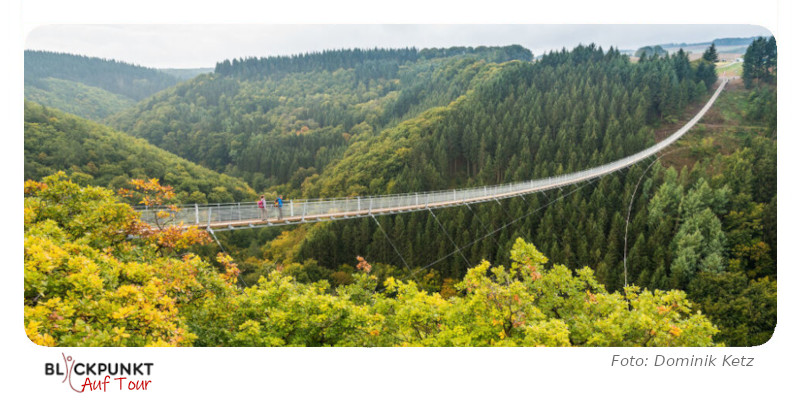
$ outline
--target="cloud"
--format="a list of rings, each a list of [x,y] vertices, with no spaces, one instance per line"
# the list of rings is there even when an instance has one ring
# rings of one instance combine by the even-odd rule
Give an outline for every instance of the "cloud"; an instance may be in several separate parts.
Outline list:
[[[724,37],[745,37],[771,34],[764,28],[753,25],[484,25],[344,25],[47,25],[36,28],[27,36],[26,49],[57,51],[118,60],[150,67],[167,68],[211,67],[224,59],[294,54],[329,49],[387,47],[440,47],[520,44],[537,54],[565,47],[569,49],[578,44],[596,43],[604,48],[611,46],[624,49],[634,49],[646,45],[676,42],[702,42]]]

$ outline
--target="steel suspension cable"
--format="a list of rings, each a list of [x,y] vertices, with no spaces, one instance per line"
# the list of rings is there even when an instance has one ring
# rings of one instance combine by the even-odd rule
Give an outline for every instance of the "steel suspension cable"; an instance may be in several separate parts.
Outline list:
[[[681,147],[662,154],[657,157],[645,168],[635,186],[629,204],[627,212],[625,229],[624,240],[623,266],[624,278],[624,287],[628,287],[627,268],[627,248],[629,221],[635,195],[642,180],[651,167],[664,156],[683,149]]]
[[[552,204],[556,201],[577,191],[584,186],[600,179],[598,178],[593,178],[582,182],[582,183],[575,189],[567,194],[555,199],[548,203],[524,215],[513,220],[490,232],[476,239],[461,248],[466,248],[470,247],[481,240],[500,231],[524,218],[529,216]],[[416,270],[411,275],[412,279],[417,273],[429,268],[456,253],[456,251],[454,251],[432,262],[427,265]]]
[[[461,251],[461,250],[455,242],[448,233],[435,214],[431,208],[428,209],[430,213],[434,218],[444,234],[450,241],[456,249],[456,250],[461,256],[467,265],[467,269],[471,267],[471,264]]]
[[[394,244],[391,240],[386,232],[381,225],[373,213],[371,216],[373,220],[374,220],[381,231],[397,255],[398,255],[405,266],[409,274],[410,272],[411,274],[411,270],[401,253],[398,250]]]
[[[484,223],[484,221],[480,218],[475,210],[474,211],[468,202],[466,205],[468,209],[472,212],[474,217],[478,220],[481,225],[487,232],[491,232],[491,231],[488,225]],[[500,245],[494,235],[490,236],[498,247],[500,247]]]
[[[512,218],[512,217],[499,201],[498,199],[495,199],[502,211],[508,218]],[[529,233],[523,230],[522,233],[525,237],[525,238],[529,243],[533,243],[533,241],[530,236]],[[517,197],[521,197],[527,204],[527,199],[524,197],[528,194],[523,194],[519,196],[514,196]]]

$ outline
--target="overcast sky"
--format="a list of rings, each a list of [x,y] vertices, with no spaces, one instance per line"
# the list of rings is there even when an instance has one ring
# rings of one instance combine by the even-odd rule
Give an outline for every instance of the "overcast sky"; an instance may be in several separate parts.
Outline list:
[[[593,42],[606,48],[613,46],[623,49],[634,49],[646,45],[687,42],[704,42],[723,37],[746,37],[771,34],[767,29],[754,25],[43,25],[32,30],[26,38],[25,49],[47,50],[113,59],[155,68],[183,68],[212,67],[220,60],[253,56],[286,55],[328,49],[386,47],[436,47],[520,44],[538,55],[551,49],[570,48],[580,43],[587,44]]]

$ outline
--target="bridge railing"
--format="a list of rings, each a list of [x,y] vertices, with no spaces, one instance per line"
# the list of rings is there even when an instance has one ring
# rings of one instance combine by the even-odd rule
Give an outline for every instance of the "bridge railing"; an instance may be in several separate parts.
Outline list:
[[[723,80],[720,86],[703,108],[684,126],[664,140],[642,151],[607,164],[582,171],[528,181],[473,188],[444,190],[429,192],[342,198],[286,200],[282,209],[282,217],[305,220],[357,214],[371,214],[401,212],[417,209],[445,207],[457,204],[482,202],[561,187],[602,176],[626,167],[652,156],[673,143],[685,134],[693,125],[699,121],[714,102],[728,80]],[[175,224],[206,226],[213,224],[229,223],[253,221],[257,224],[261,217],[259,209],[255,201],[246,203],[225,203],[201,205],[196,204],[184,205],[168,223]],[[164,208],[138,208],[145,222],[154,224],[157,211]],[[277,217],[277,209],[268,204],[267,208],[268,218],[273,219]]]

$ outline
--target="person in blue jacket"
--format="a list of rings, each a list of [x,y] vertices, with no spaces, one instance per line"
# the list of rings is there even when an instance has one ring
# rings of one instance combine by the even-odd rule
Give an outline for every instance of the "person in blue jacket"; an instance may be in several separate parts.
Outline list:
[[[280,195],[275,199],[274,203],[274,207],[278,208],[277,209],[278,216],[278,220],[282,220],[282,210],[283,202],[282,195]]]

